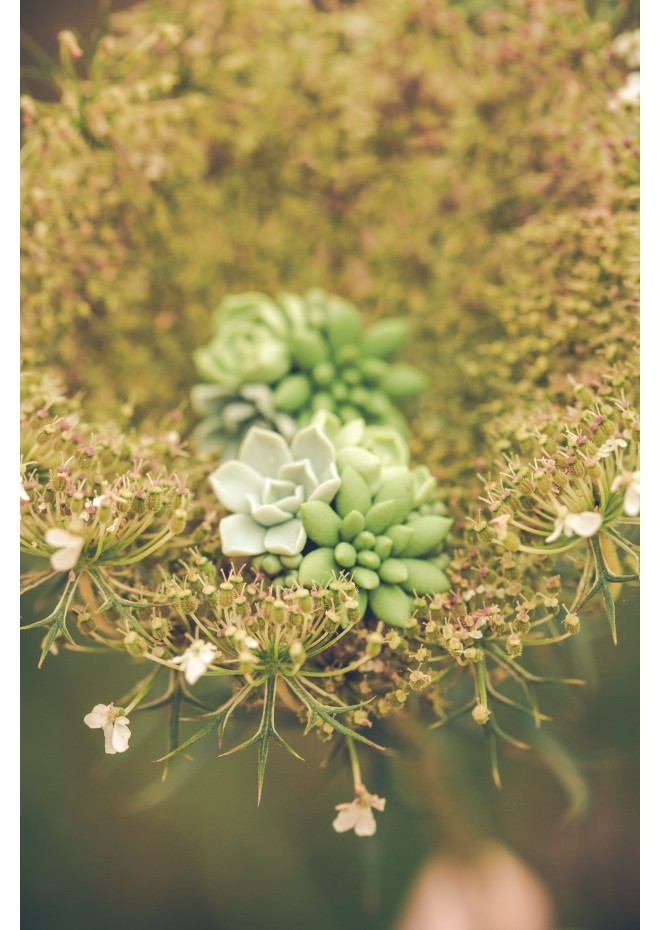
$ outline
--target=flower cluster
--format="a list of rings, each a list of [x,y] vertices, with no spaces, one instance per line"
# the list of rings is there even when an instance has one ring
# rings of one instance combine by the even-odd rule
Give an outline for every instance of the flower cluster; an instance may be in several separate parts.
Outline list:
[[[408,326],[404,318],[387,318],[365,329],[360,312],[352,303],[316,290],[302,296],[283,294],[276,301],[260,294],[245,294],[225,298],[215,313],[212,341],[195,352],[195,363],[200,374],[212,384],[193,387],[193,407],[205,418],[196,432],[203,450],[213,449],[229,455],[251,426],[271,425],[289,439],[295,426],[305,424],[317,410],[334,411],[344,423],[362,416],[367,422],[395,424],[402,431],[406,423],[392,401],[417,395],[425,384],[425,375],[410,366],[389,361],[403,349]]]

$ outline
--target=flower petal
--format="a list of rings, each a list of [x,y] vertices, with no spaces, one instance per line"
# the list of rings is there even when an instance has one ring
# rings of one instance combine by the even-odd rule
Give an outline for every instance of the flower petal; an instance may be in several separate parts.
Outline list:
[[[273,527],[291,520],[291,513],[278,507],[274,504],[259,504],[252,502],[251,516],[260,526],[267,527]]]
[[[251,494],[260,499],[263,491],[264,479],[260,473],[244,463],[237,460],[231,460],[224,463],[210,476],[209,480],[218,499],[225,508],[235,513],[248,513],[251,508],[247,496]]]
[[[112,737],[112,743],[116,752],[123,752],[127,750],[129,741],[131,735],[129,727],[129,720],[125,717],[118,717],[115,721]]]
[[[61,548],[51,555],[50,560],[52,568],[56,571],[69,571],[77,562],[81,552],[84,540],[78,536],[79,542],[75,545],[71,545],[67,547]]]
[[[338,813],[332,824],[335,831],[341,833],[346,832],[354,828],[360,815],[360,811],[356,803],[354,802],[349,804],[337,805]]]
[[[280,472],[280,478],[292,481],[295,485],[303,488],[305,493],[305,498],[308,499],[316,489],[318,485],[318,479],[313,470],[309,460],[303,460],[290,463],[284,466]]]
[[[106,722],[103,729],[105,740],[105,750],[106,754],[114,754],[117,752],[113,742],[114,722]]]
[[[286,523],[271,527],[266,533],[264,542],[266,551],[275,554],[292,556],[302,552],[307,538],[301,519],[289,519]]]
[[[591,537],[599,530],[602,524],[602,514],[595,512],[582,512],[584,513],[570,514],[565,518],[565,527],[570,528],[573,532],[582,537]]]
[[[248,433],[241,446],[239,457],[242,462],[250,466],[263,475],[269,477],[277,477],[281,468],[292,460],[292,456],[285,439],[277,433],[254,426]]]
[[[94,706],[92,711],[84,717],[84,723],[91,728],[101,728],[108,722],[108,705],[98,704]]]
[[[222,550],[226,556],[251,556],[260,554],[265,551],[264,542],[266,531],[263,526],[259,526],[248,514],[234,514],[220,520],[220,531]]]
[[[82,538],[63,529],[53,527],[46,531],[44,538],[47,544],[56,548],[71,547],[82,542]]]
[[[361,808],[355,823],[354,829],[356,836],[371,836],[375,834],[377,825],[372,811],[370,807],[365,808]]]
[[[627,487],[624,498],[624,511],[626,515],[631,517],[639,515],[640,511],[640,488],[639,481],[635,482],[631,482]]]
[[[564,521],[562,517],[558,517],[555,522],[554,529],[551,535],[546,537],[545,541],[550,543],[553,542],[559,538],[563,531],[564,525]]]

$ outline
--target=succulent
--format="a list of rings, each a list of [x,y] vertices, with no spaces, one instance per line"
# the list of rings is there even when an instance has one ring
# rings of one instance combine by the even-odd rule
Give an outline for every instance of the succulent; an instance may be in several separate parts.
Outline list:
[[[255,556],[266,553],[295,558],[304,548],[307,538],[300,516],[301,505],[305,502],[329,503],[337,493],[340,483],[335,461],[336,455],[334,446],[318,425],[313,424],[297,432],[290,444],[278,433],[254,427],[249,431],[240,448],[238,458],[223,462],[209,478],[215,493],[226,509],[233,513],[220,521],[221,546],[226,556]]]
[[[360,590],[360,608],[363,615],[368,606],[376,617],[393,626],[404,626],[413,614],[414,596],[439,593],[448,590],[450,583],[443,570],[448,558],[436,554],[452,523],[451,518],[435,513],[422,513],[420,508],[432,506],[436,491],[435,481],[425,467],[412,470],[404,466],[384,468],[374,489],[365,475],[349,464],[340,471],[341,485],[333,507],[322,501],[308,501],[300,507],[303,525],[309,539],[320,547],[303,556],[299,569],[299,580],[304,585],[325,584],[335,573],[348,572]]]
[[[213,339],[195,352],[195,362],[202,377],[225,389],[214,394],[207,386],[196,386],[193,395],[195,408],[209,419],[200,426],[202,441],[220,445],[225,428],[231,441],[260,417],[277,424],[276,416],[292,417],[300,427],[308,423],[317,411],[331,411],[344,423],[360,417],[370,424],[390,424],[405,433],[407,423],[393,403],[419,393],[425,384],[425,376],[413,367],[389,361],[403,348],[408,326],[403,318],[387,318],[365,329],[358,309],[350,302],[314,289],[303,297],[285,293],[276,300],[254,292],[226,298],[215,313]],[[251,396],[255,381],[263,388],[257,400]]]
[[[275,430],[288,440],[292,437],[296,429],[295,421],[288,415],[274,410],[272,390],[266,384],[252,383],[236,389],[219,384],[199,384],[194,386],[191,393],[192,405],[196,413],[205,418],[198,425],[193,434],[197,446],[201,452],[220,452],[227,458],[237,455],[243,438],[252,426]]]

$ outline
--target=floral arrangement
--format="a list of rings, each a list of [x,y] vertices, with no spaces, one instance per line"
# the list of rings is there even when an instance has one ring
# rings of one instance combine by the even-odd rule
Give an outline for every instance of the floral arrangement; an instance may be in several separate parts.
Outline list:
[[[549,725],[541,696],[548,681],[568,691],[578,682],[561,664],[576,637],[605,620],[616,643],[616,609],[623,590],[638,584],[640,489],[635,250],[636,192],[634,45],[568,1],[560,18],[549,1],[471,17],[449,4],[371,4],[324,13],[307,6],[241,1],[230,23],[215,2],[175,0],[164,23],[158,3],[115,16],[88,49],[71,33],[62,34],[56,103],[24,98],[24,377],[21,416],[21,545],[30,629],[40,631],[39,665],[65,651],[125,655],[144,672],[126,694],[106,695],[79,722],[103,731],[106,754],[124,754],[145,710],[167,714],[164,771],[205,736],[229,753],[256,746],[259,799],[272,742],[301,758],[280,733],[296,719],[348,762],[354,798],[338,805],[333,829],[370,837],[386,801],[366,788],[362,770],[367,751],[383,754],[397,725],[457,726],[482,736],[497,785],[502,751],[535,746]],[[314,38],[311,59],[283,59],[281,37],[295,30]],[[238,55],[264,9],[263,54]],[[256,731],[227,751],[223,740],[254,717]],[[461,36],[460,52],[436,72],[437,50]],[[198,231],[224,217],[211,250]],[[272,106],[262,127],[252,117],[255,98]],[[487,69],[503,78],[492,87],[477,77]],[[277,144],[283,133],[296,141],[293,153]],[[355,80],[355,74],[382,75],[384,82]],[[511,152],[506,138],[519,132],[521,143]],[[407,65],[414,36],[417,66]],[[237,90],[229,105],[223,81]]]

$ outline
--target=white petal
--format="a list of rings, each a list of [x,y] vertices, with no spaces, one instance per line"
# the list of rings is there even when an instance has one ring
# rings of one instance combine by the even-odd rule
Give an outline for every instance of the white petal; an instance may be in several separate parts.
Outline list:
[[[249,512],[248,495],[252,494],[261,499],[263,488],[263,478],[259,472],[249,466],[237,460],[232,460],[222,464],[210,477],[210,482],[217,497],[224,507],[232,512],[243,513]]]
[[[554,542],[562,534],[564,527],[564,521],[562,517],[558,517],[555,523],[553,532],[550,536],[546,537],[545,542]]]
[[[339,812],[332,824],[335,831],[340,833],[345,832],[354,828],[360,815],[360,811],[355,802],[350,804],[338,806]]]
[[[298,432],[294,437],[291,444],[291,450],[296,461],[308,459],[318,480],[336,460],[336,454],[334,445],[317,424],[312,424]]]
[[[354,829],[357,836],[371,836],[375,834],[376,830],[376,820],[370,807],[366,808],[361,808],[357,820],[356,820]]]
[[[113,739],[114,723],[108,722],[103,728],[105,739],[105,750],[106,754],[115,754],[117,751],[113,743]]]
[[[301,519],[291,519],[285,523],[270,528],[266,533],[264,543],[266,551],[274,554],[291,556],[302,552],[307,538]]]
[[[82,542],[81,537],[70,533],[64,529],[56,528],[51,528],[46,531],[44,538],[47,544],[56,548],[71,547]]]
[[[61,548],[51,555],[50,560],[52,568],[56,571],[69,571],[75,565],[79,558],[83,543],[82,538],[79,545]]]
[[[296,482],[289,480],[284,480],[281,478],[266,478],[264,482],[262,497],[262,502],[270,504],[279,504],[279,501],[295,494],[296,488]],[[291,466],[285,466],[284,469]]]
[[[602,524],[602,517],[600,513],[592,512],[584,512],[576,514],[569,514],[565,520],[566,527],[568,527],[578,535],[582,537],[590,537],[597,533]]]
[[[129,727],[129,720],[125,717],[118,717],[115,721],[112,737],[112,743],[116,752],[123,752],[127,750],[129,741],[131,735]]]
[[[264,541],[266,532],[265,528],[258,525],[248,514],[235,514],[224,518],[220,522],[220,531],[222,550],[226,556],[252,556],[260,554],[265,551]]]
[[[108,722],[108,705],[96,704],[92,711],[84,717],[84,723],[91,728],[101,728]]]
[[[207,669],[207,663],[203,661],[200,657],[195,656],[191,656],[185,666],[185,678],[187,682],[192,685],[196,683],[205,673]]]
[[[639,482],[631,482],[627,487],[624,498],[624,512],[629,516],[637,516],[640,512],[640,489]]]
[[[239,459],[253,468],[261,474],[270,477],[277,477],[281,468],[293,459],[285,439],[277,433],[254,426],[248,433],[241,446],[239,454]]]

